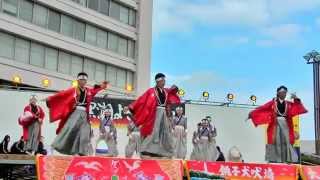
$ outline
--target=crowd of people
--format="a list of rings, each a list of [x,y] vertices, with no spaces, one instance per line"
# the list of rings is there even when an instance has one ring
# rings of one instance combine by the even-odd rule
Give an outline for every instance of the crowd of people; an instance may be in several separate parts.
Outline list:
[[[135,152],[142,158],[172,158],[185,159],[187,152],[187,118],[184,114],[184,109],[177,94],[179,88],[174,85],[169,88],[165,88],[165,75],[159,72],[155,77],[156,87],[149,88],[146,92],[130,105],[124,108],[123,115],[129,122],[127,135],[129,140],[125,149],[125,157],[131,158]],[[88,117],[90,104],[94,97],[98,92],[107,88],[109,83],[104,82],[91,88],[86,86],[88,76],[85,72],[78,73],[78,87],[74,87],[60,92],[45,99],[49,112],[50,122],[59,122],[57,130],[57,135],[52,145],[53,149],[62,154],[86,156],[89,155],[96,155],[96,148],[99,141],[104,140],[108,147],[107,156],[117,157],[119,153],[117,146],[117,131],[114,125],[111,109],[107,109],[102,113],[100,127],[92,130]],[[266,104],[256,109],[249,113],[248,119],[252,119],[255,126],[266,124],[268,125],[268,142],[266,146],[266,160],[269,162],[297,162],[297,156],[293,148],[294,140],[298,138],[298,134],[294,133],[292,119],[293,117],[307,112],[300,100],[294,93],[292,96],[293,102],[285,100],[288,89],[282,86],[277,89],[277,97]],[[23,137],[11,147],[11,151],[8,150],[8,145],[11,137],[6,136],[0,145],[1,145],[0,153],[27,153],[33,155],[38,153],[43,154],[47,154],[43,147],[43,139],[41,135],[41,127],[45,115],[41,107],[37,105],[37,100],[35,96],[31,96],[29,104],[24,108],[24,113],[19,119],[19,123],[23,128]],[[226,159],[220,148],[216,143],[217,130],[210,116],[207,116],[198,123],[192,138],[193,149],[190,158],[191,160],[212,161],[225,161]],[[228,161],[243,162],[243,158],[239,149],[235,146],[229,149],[228,156]],[[172,105],[178,105],[175,109],[175,113],[172,113]]]

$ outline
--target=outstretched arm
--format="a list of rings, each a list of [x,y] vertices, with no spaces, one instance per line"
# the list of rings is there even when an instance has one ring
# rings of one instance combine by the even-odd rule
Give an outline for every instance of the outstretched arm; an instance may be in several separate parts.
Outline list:
[[[272,121],[273,113],[274,113],[273,110],[274,101],[273,100],[257,108],[249,113],[249,118],[253,120],[252,121],[256,127],[257,126],[263,124],[267,124],[271,122]]]

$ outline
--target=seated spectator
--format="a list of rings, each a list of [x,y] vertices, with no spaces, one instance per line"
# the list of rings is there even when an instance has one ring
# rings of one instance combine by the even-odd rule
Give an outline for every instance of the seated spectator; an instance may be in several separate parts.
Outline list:
[[[47,155],[47,151],[48,150],[44,149],[44,137],[42,136],[41,135],[40,140],[38,146],[38,148],[36,152],[36,154],[38,154]]]
[[[225,157],[219,146],[216,147],[219,153],[219,157],[218,157],[217,161],[220,161],[225,162]]]
[[[10,152],[12,154],[26,154],[26,153],[24,149],[25,143],[23,137],[24,136],[22,136],[19,141],[15,142],[11,147]]]
[[[10,141],[10,136],[8,135],[6,135],[3,140],[0,144],[0,154],[8,154],[9,153],[8,146],[8,145]]]

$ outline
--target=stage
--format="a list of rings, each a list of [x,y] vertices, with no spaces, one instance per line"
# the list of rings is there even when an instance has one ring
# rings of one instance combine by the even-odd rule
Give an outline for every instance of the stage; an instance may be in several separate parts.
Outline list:
[[[110,180],[135,179],[172,179],[176,180],[183,179],[196,179],[200,177],[207,177],[207,179],[235,179],[240,180],[259,179],[292,180],[299,179],[299,176],[306,180],[315,180],[320,179],[320,166],[312,166],[281,164],[236,163],[228,162],[213,162],[191,161],[168,159],[137,159],[115,158],[101,156],[97,157],[63,156],[40,156],[18,155],[0,155],[0,160],[1,174],[3,179],[37,179],[41,180],[73,179],[79,179],[83,178],[92,179]]]

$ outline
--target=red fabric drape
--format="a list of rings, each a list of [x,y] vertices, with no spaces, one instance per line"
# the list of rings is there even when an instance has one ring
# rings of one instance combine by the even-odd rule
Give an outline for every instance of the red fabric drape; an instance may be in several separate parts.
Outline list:
[[[74,110],[76,105],[77,100],[76,99],[78,94],[77,89],[78,88],[69,88],[69,89],[59,92],[56,94],[47,98],[47,105],[49,109],[50,118],[50,122],[60,121],[57,129],[56,131],[57,135],[61,130],[66,122],[68,118]],[[94,97],[102,88],[97,86],[96,88],[92,88],[86,87],[86,93],[87,91],[86,99],[87,105],[86,110],[88,114],[89,112],[90,104],[92,101]]]

